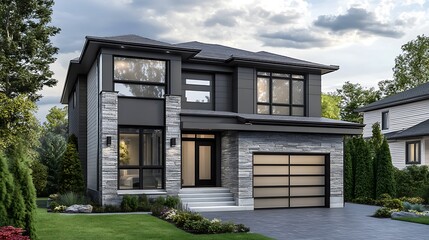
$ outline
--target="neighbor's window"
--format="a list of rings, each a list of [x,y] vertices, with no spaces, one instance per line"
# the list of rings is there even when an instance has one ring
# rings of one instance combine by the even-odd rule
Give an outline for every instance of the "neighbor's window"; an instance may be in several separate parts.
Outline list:
[[[158,189],[163,188],[163,140],[163,133],[161,129],[149,129],[127,128],[120,128],[119,133],[119,189]]]
[[[382,130],[386,130],[389,129],[389,113],[387,110],[386,112],[382,112]]]
[[[304,109],[305,105],[304,98],[304,75],[280,73],[262,72],[257,72],[257,113],[260,114],[286,115],[301,116],[305,116]]]
[[[166,71],[166,61],[123,57],[114,57],[114,83],[115,91],[119,91],[119,96],[139,97],[148,98],[164,98],[165,93]]]
[[[420,141],[415,141],[411,142],[406,142],[406,163],[409,164],[419,164],[421,161],[421,148]]]

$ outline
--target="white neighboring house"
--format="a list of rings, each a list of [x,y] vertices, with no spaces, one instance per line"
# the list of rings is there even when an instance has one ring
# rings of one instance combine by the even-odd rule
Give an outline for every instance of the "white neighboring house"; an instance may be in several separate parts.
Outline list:
[[[429,83],[425,83],[414,88],[388,97],[360,108],[356,111],[364,113],[364,126],[363,137],[367,138],[372,136],[372,125],[377,122],[381,124],[382,133],[387,139],[389,143],[393,165],[400,169],[413,164],[422,165],[429,165]]]

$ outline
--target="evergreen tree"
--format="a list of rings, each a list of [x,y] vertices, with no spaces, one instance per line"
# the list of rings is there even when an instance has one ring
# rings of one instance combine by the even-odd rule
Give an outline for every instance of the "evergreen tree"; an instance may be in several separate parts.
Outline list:
[[[377,161],[377,166],[375,178],[376,178],[376,198],[379,198],[381,194],[387,193],[391,196],[396,196],[396,191],[394,171],[394,166],[393,168],[390,152],[388,143],[386,139],[384,139],[381,146],[378,150],[376,157]]]
[[[36,213],[36,191],[32,181],[31,172],[29,165],[29,160],[25,154],[25,149],[22,143],[12,147],[9,151],[9,159],[11,163],[11,171],[14,177],[15,188],[19,191],[22,197],[24,206],[24,229],[26,230],[25,235],[28,235],[33,240],[37,238],[34,220],[34,216]],[[20,194],[16,193],[16,197]]]
[[[372,161],[369,150],[368,145],[362,137],[355,138],[355,146],[354,144],[355,150],[353,156],[356,168],[355,171],[355,198],[361,197],[365,197],[372,198],[374,195],[374,189],[373,178],[374,180],[373,174],[374,176]]]
[[[353,167],[352,156],[354,155],[353,150],[353,141],[352,139],[348,139],[345,144],[344,155],[344,193],[345,199],[346,201],[350,201],[355,198],[354,197],[354,184]]]
[[[11,225],[10,217],[8,211],[10,209],[12,202],[13,198],[12,193],[13,195],[14,189],[13,178],[9,170],[8,162],[5,156],[1,153],[0,154],[0,226],[4,226]]]
[[[377,183],[377,179],[376,177],[378,164],[378,160],[377,153],[379,152],[380,148],[383,143],[384,138],[381,132],[380,126],[381,125],[377,122],[372,125],[372,135],[370,139],[369,140],[369,146],[371,157],[373,160],[374,181],[374,184],[373,188],[376,189]]]
[[[61,165],[60,182],[60,193],[71,192],[82,193],[85,189],[82,168],[76,147],[72,140],[67,144],[67,148],[62,159]]]

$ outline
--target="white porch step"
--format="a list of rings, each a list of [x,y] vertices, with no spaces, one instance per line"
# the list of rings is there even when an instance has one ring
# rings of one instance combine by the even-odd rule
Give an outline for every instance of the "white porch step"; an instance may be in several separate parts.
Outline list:
[[[181,201],[184,202],[219,202],[234,201],[233,197],[232,196],[228,197],[207,197],[207,196],[203,198],[181,198]]]
[[[193,212],[209,212],[226,211],[243,211],[254,210],[253,207],[249,206],[210,206],[206,207],[189,207],[189,210]]]
[[[229,201],[221,202],[217,201],[219,202],[187,202],[186,205],[188,208],[199,207],[217,207],[222,206],[220,207],[227,206],[235,206],[235,201]]]
[[[230,193],[230,191],[228,188],[220,187],[204,187],[202,188],[182,188],[180,191],[181,194],[198,193]]]
[[[216,197],[231,197],[233,196],[232,193],[227,193],[221,192],[219,193],[182,193],[184,194],[180,193],[178,194],[181,199],[186,198],[199,198]]]

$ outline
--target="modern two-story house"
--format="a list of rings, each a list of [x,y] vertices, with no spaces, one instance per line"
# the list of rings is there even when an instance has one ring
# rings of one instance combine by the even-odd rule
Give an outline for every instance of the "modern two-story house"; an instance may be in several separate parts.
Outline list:
[[[123,195],[130,194],[165,195],[178,195],[195,210],[251,210],[261,208],[327,207],[343,207],[343,135],[361,134],[364,125],[321,118],[321,76],[337,70],[338,66],[319,64],[266,52],[252,52],[220,45],[195,42],[173,44],[157,41],[134,35],[113,37],[87,37],[80,57],[70,62],[61,102],[69,105],[69,131],[78,137],[79,155],[86,173],[87,191],[94,199],[102,204],[119,204]]]
[[[412,89],[393,95],[356,110],[363,113],[366,126],[364,127],[363,136],[367,138],[372,136],[372,125],[377,122],[380,123],[382,134],[387,138],[391,152],[392,162],[394,166],[400,169],[410,165],[429,165],[429,83],[425,83]]]

